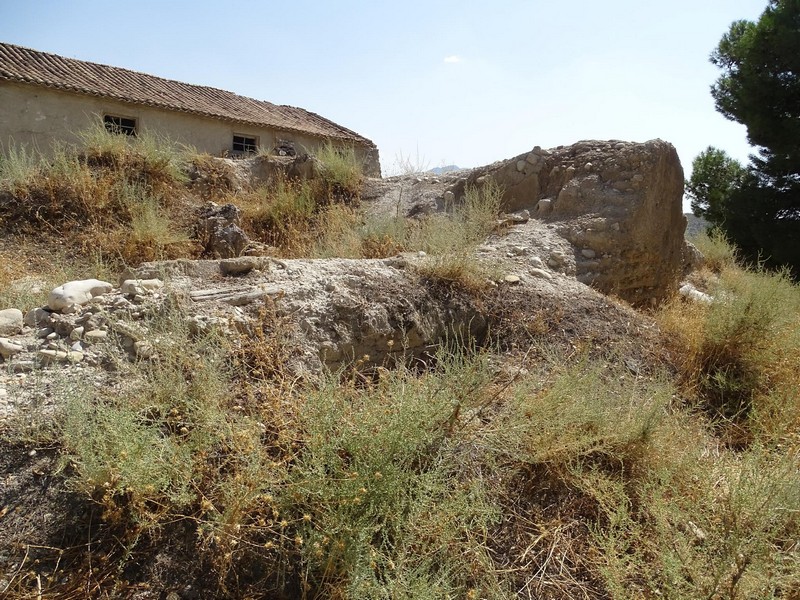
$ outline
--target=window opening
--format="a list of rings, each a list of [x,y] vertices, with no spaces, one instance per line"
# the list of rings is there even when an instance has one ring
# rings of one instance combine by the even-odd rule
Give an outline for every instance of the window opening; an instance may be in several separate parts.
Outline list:
[[[136,119],[122,117],[110,115],[105,115],[103,119],[106,130],[112,133],[126,135],[136,137]]]
[[[232,149],[234,153],[257,153],[257,138],[234,134],[233,139],[233,145]]]

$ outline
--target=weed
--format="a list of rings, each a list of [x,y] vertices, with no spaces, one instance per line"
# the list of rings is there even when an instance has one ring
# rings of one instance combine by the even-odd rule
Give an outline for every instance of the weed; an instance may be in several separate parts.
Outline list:
[[[718,273],[725,268],[729,268],[735,266],[737,262],[736,248],[729,243],[722,232],[718,229],[714,229],[709,233],[702,233],[698,235],[691,240],[701,253],[703,254],[705,266],[713,272]]]
[[[287,519],[302,546],[296,550],[302,557],[304,579],[311,593],[353,598],[392,597],[441,597],[445,595],[465,595],[470,588],[477,588],[484,597],[497,592],[499,585],[491,565],[480,535],[498,516],[488,500],[486,484],[478,473],[459,482],[452,475],[464,465],[459,446],[467,441],[461,418],[475,408],[490,380],[482,358],[468,359],[441,356],[438,370],[418,380],[401,369],[364,388],[340,385],[334,380],[309,397],[302,415],[307,438],[285,492]]]
[[[325,184],[327,194],[330,198],[346,200],[359,197],[363,178],[363,168],[356,155],[354,147],[335,145],[331,142],[327,142],[318,149],[315,156],[322,164],[322,178]]]
[[[447,214],[433,215],[424,220],[420,228],[413,233],[410,247],[417,247],[433,255],[418,267],[421,275],[425,277],[463,285],[466,289],[477,290],[486,286],[491,275],[492,267],[479,261],[473,256],[475,248],[495,229],[502,196],[502,189],[490,179],[480,188],[471,187],[467,189],[463,203],[455,208],[452,216]]]
[[[797,288],[785,273],[771,273],[730,268],[723,269],[712,293],[716,299],[710,304],[689,304],[677,299],[663,308],[659,318],[672,344],[676,362],[679,366],[685,389],[707,409],[715,420],[734,427],[730,432],[744,444],[757,429],[764,433],[771,428],[774,435],[782,435],[778,422],[788,426],[798,416],[797,402],[776,402],[776,397],[786,397],[786,391],[798,384],[796,368],[790,356],[797,356],[800,349],[797,328],[800,321],[800,306]]]
[[[260,240],[271,245],[280,247],[289,254],[307,246],[310,233],[318,206],[311,183],[304,181],[292,181],[280,178],[271,186],[260,187],[252,191],[238,195],[236,199],[242,210],[242,218],[243,226]]]
[[[36,151],[23,146],[11,144],[9,148],[0,154],[0,190],[13,195],[17,190],[27,188],[38,174],[42,159]]]

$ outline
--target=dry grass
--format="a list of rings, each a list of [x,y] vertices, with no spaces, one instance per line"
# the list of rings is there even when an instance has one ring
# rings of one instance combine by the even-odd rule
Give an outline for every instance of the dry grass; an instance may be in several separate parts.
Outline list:
[[[72,250],[86,255],[99,252],[110,259],[129,263],[151,258],[171,258],[196,252],[197,248],[187,243],[188,233],[181,231],[185,224],[185,212],[176,200],[185,186],[184,159],[179,149],[167,140],[143,136],[130,141],[127,137],[110,134],[100,125],[82,133],[84,147],[57,146],[53,148],[52,156],[46,157],[18,148],[11,148],[0,162],[0,228],[32,236],[69,242]]]
[[[800,355],[800,294],[786,274],[746,270],[730,266],[724,268],[710,290],[715,299],[711,304],[693,303],[677,298],[662,309],[659,319],[672,348],[674,362],[678,367],[683,388],[692,402],[702,407],[719,426],[727,430],[733,444],[747,444],[756,439],[779,439],[785,435],[795,435],[800,417],[800,406],[792,398],[792,390],[800,389],[796,357]]]

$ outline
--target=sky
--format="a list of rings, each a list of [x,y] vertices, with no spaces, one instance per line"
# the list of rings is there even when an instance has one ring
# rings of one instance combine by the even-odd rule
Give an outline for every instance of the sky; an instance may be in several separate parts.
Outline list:
[[[735,19],[757,20],[768,0],[605,0],[383,1],[327,0],[239,2],[175,1],[0,0],[0,40],[68,57],[116,66],[191,83],[217,87],[250,97],[309,109],[372,140],[379,148],[384,175],[398,172],[404,163],[428,168],[450,164],[471,168],[521,154],[538,145],[547,148],[587,139],[666,140],[675,145],[688,178],[692,159],[710,144],[745,162],[750,152],[744,127],[717,114],[709,89],[720,73],[707,58]]]

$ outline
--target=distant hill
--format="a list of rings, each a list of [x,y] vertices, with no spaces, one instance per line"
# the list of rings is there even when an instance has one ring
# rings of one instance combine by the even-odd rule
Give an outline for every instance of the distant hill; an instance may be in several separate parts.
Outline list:
[[[457,171],[462,169],[455,165],[445,165],[447,166],[437,167],[428,170],[427,173],[438,175],[441,175],[448,172]]]
[[[710,224],[705,219],[696,216],[692,213],[684,213],[687,219],[687,225],[685,235],[686,238],[691,238],[706,231]]]

